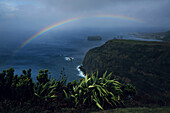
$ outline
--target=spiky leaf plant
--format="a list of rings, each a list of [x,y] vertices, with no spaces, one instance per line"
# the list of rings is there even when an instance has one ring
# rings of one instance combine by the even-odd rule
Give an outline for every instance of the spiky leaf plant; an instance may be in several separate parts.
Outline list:
[[[112,106],[113,107],[117,106],[121,101],[120,95],[122,94],[121,85],[118,81],[110,79],[111,75],[112,74],[108,74],[107,76],[107,72],[103,74],[103,77],[98,78],[98,73],[90,75],[91,76],[87,75],[86,74],[86,78],[78,82],[78,85],[72,87],[72,90],[69,92],[68,92],[71,97],[69,97],[69,99],[73,99],[75,104],[75,106],[79,107],[88,106],[96,106],[101,109],[103,109],[108,106]],[[68,94],[67,95],[66,95],[68,99]]]

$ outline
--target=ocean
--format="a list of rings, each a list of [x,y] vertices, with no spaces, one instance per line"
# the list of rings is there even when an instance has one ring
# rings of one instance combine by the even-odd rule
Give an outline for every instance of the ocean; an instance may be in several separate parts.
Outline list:
[[[154,40],[144,39],[139,39],[135,37],[130,37],[132,36],[128,35],[129,32],[116,31],[113,29],[76,29],[72,30],[53,30],[43,35],[32,41],[23,48],[19,49],[14,55],[13,53],[16,49],[18,47],[25,41],[30,37],[35,34],[36,34],[36,31],[8,32],[0,31],[0,73],[3,70],[9,69],[11,67],[15,69],[15,74],[21,75],[23,69],[26,70],[30,68],[32,69],[32,77],[34,81],[36,80],[36,76],[37,76],[40,69],[48,69],[50,73],[49,76],[56,79],[60,77],[63,71],[66,76],[68,81],[79,80],[77,79],[82,78],[80,71],[77,70],[77,66],[81,65],[81,64],[86,53],[89,49],[99,46],[105,43],[105,42],[118,36],[122,36],[124,40],[125,39],[144,40],[152,41]],[[101,36],[103,40],[99,41],[88,41],[87,38],[89,36]],[[66,58],[70,57],[74,59],[70,61]]]

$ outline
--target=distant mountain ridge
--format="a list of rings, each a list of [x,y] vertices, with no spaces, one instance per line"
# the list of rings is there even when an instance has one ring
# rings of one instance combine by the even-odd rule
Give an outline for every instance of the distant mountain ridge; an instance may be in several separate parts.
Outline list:
[[[148,39],[155,39],[165,41],[170,41],[170,31],[166,31],[168,32],[164,32],[152,33],[129,33],[129,35],[139,38]]]

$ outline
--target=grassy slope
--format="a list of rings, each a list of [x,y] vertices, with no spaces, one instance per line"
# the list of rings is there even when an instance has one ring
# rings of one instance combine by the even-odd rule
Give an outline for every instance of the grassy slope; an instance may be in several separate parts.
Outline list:
[[[82,110],[68,109],[63,109],[62,112],[68,113],[170,113],[170,107],[164,107],[150,108],[143,107],[140,107],[136,108],[121,108],[106,110],[102,111],[98,111],[87,109]],[[61,112],[62,111],[55,111],[55,113]]]
[[[161,40],[166,41],[170,41],[170,31],[166,32],[165,33],[165,37]]]
[[[147,42],[143,41],[125,40],[110,40],[100,47],[99,47],[92,49],[87,53],[83,62],[83,69],[88,73],[90,73],[98,70],[100,74],[101,73],[102,73],[106,70],[107,70],[115,75],[114,77],[126,82],[130,82],[136,86],[140,94],[142,94],[142,95],[144,99],[138,98],[139,99],[136,99],[141,101],[145,104],[149,103],[163,105],[167,105],[167,104],[170,100],[170,75],[169,77],[170,69],[170,42]]]
[[[92,112],[95,113],[114,113],[112,112],[117,113],[170,113],[170,108],[166,107],[167,108],[120,108],[116,109],[108,110],[97,112]]]
[[[55,110],[53,111],[49,109],[42,109],[38,107],[35,106],[30,108],[31,107],[25,106],[24,107],[16,108],[15,107],[9,111],[7,112],[10,113],[34,113],[36,110],[36,113],[62,113],[60,112],[67,113],[170,113],[170,107],[159,107],[151,108],[143,107],[127,108],[120,108],[105,110],[102,111],[101,109],[100,111],[93,109],[82,109],[68,108],[64,108],[59,110]],[[1,113],[8,113],[5,111],[1,111]]]

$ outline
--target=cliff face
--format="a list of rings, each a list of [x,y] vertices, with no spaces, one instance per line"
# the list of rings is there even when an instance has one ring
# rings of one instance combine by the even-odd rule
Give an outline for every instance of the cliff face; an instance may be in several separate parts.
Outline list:
[[[124,76],[124,74],[132,74],[137,71],[142,71],[146,73],[159,74],[162,72],[166,73],[170,73],[170,70],[167,68],[170,67],[170,43],[168,42],[146,42],[142,41],[124,40],[110,40],[100,47],[95,48],[88,51],[83,61],[83,68],[87,73],[96,72],[97,70],[102,73],[102,72],[107,70],[107,71],[115,73],[117,75]]]
[[[82,69],[87,73],[90,74],[90,73],[98,71],[100,75],[98,76],[101,76],[106,70],[109,72],[113,72],[113,77],[118,78],[123,81],[126,82],[130,82],[135,85],[139,91],[144,91],[147,93],[152,94],[159,93],[157,94],[164,92],[165,96],[168,90],[168,94],[170,94],[170,42],[146,42],[142,41],[124,40],[110,40],[100,47],[95,48],[88,51],[83,61],[83,65]]]

